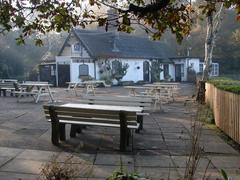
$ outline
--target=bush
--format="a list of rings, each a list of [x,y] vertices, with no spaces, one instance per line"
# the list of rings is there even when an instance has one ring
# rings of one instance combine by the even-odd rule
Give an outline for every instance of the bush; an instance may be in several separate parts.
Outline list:
[[[77,164],[73,163],[73,156],[71,156],[67,157],[65,161],[62,163],[61,163],[57,161],[57,157],[55,154],[53,157],[52,155],[51,161],[43,165],[40,175],[39,180],[73,180],[78,179],[78,176],[82,173],[88,173],[88,166],[84,166],[84,164]]]
[[[134,85],[134,81],[121,81],[117,84],[119,85],[124,86],[130,86]]]
[[[112,175],[106,179],[109,180],[150,180],[150,179],[140,175],[141,174],[135,173],[137,172],[133,173],[130,173],[126,172],[121,169],[117,171],[114,171]]]

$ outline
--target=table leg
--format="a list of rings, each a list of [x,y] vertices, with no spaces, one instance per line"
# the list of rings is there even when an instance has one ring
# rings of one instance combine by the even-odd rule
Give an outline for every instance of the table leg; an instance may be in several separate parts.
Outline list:
[[[42,90],[44,88],[40,87],[37,94],[36,98],[35,103],[39,103],[38,102],[40,98],[40,94],[41,96]],[[49,90],[49,89],[48,88],[48,90]]]
[[[49,86],[47,87],[50,98],[53,103],[54,101],[53,96]]]

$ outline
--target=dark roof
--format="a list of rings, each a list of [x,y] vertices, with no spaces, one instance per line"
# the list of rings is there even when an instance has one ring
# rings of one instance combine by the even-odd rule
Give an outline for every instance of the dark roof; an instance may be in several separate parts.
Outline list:
[[[172,57],[171,50],[167,46],[167,45],[162,42],[149,40],[148,38],[139,37],[131,35],[121,32],[105,32],[94,30],[89,30],[73,29],[73,32],[83,44],[93,58],[129,58],[156,59],[160,59],[169,61],[169,57]]]

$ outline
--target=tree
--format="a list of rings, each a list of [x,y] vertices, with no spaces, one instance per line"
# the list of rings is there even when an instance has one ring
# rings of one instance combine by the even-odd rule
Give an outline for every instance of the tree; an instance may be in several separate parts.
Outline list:
[[[15,29],[21,29],[22,32],[17,39],[18,44],[24,43],[26,37],[36,32],[45,33],[52,31],[69,31],[74,26],[78,26],[85,27],[90,24],[94,23],[98,23],[99,26],[105,26],[106,30],[108,29],[108,25],[115,20],[115,24],[120,31],[130,32],[134,29],[131,27],[135,24],[139,24],[146,32],[152,34],[153,39],[159,39],[166,29],[170,29],[176,36],[176,37],[179,42],[191,31],[192,19],[191,15],[194,10],[192,9],[191,1],[171,0],[130,0],[126,1],[114,0],[73,0],[69,1],[65,0],[58,1],[54,0],[0,0],[0,31],[3,33]],[[216,4],[223,1],[221,0],[210,1],[202,7],[203,11],[203,14],[210,14],[216,10]],[[237,10],[237,18],[240,19],[240,4],[239,0],[228,0],[223,2],[226,8],[233,7]],[[107,19],[107,13],[97,13],[97,8],[101,10],[104,7],[109,7],[114,9],[118,12],[116,16],[111,16],[111,19]],[[36,37],[35,44],[38,45],[42,45],[42,40]]]

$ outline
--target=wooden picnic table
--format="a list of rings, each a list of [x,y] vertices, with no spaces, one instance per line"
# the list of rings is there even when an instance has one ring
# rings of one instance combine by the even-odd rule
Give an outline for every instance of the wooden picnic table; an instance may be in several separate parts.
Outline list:
[[[92,93],[95,94],[95,88],[98,84],[102,84],[104,87],[108,87],[108,85],[104,82],[106,81],[98,80],[91,80],[91,81],[75,82],[68,82],[66,83],[70,85],[68,86],[67,90],[73,89],[75,93],[76,97],[77,95],[77,91],[75,90],[79,87],[86,87],[86,94]]]
[[[153,89],[154,88],[150,88],[145,86],[124,86],[124,88],[129,89],[129,95],[134,96],[136,96],[138,94],[136,90],[144,90],[148,92],[148,91]]]
[[[153,84],[147,84],[143,85],[146,87],[150,87],[154,89],[154,93],[157,93],[160,98],[163,94],[165,95],[167,99],[172,99],[174,101],[175,98],[174,95],[177,94],[177,90],[179,89],[177,83],[167,84],[160,83],[157,83]]]
[[[20,90],[21,91],[17,92],[18,96],[18,102],[21,97],[25,95],[30,95],[34,97],[35,103],[39,103],[38,102],[41,96],[48,95],[50,98],[51,102],[54,102],[53,96],[51,90],[50,91],[50,86],[52,86],[52,84],[49,84],[45,82],[24,82],[26,83],[19,84],[20,88]]]

